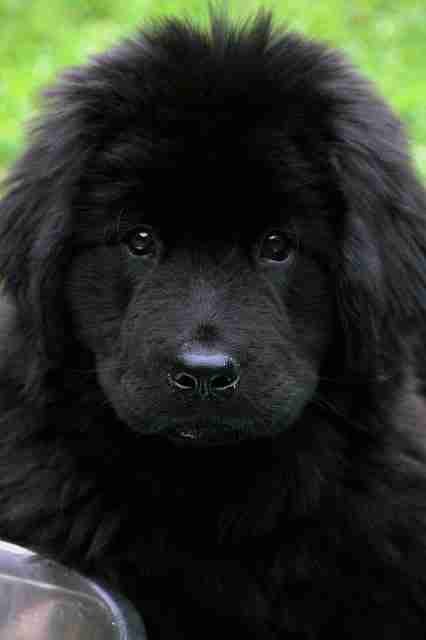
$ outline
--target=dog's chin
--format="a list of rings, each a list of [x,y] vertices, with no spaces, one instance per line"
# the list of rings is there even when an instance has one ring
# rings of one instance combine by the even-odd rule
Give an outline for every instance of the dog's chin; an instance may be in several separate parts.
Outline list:
[[[117,414],[130,430],[142,438],[153,439],[158,443],[171,443],[180,447],[193,448],[222,447],[258,443],[272,441],[279,437],[289,430],[297,420],[300,412],[288,412],[269,420],[257,421],[251,417],[233,416],[222,417],[216,416],[199,415],[193,416],[183,415],[179,417],[164,415],[160,417],[144,417],[140,411],[135,411],[129,416],[129,407],[127,407],[127,415],[123,412]]]
[[[267,439],[276,435],[275,431],[265,426],[262,427],[249,420],[230,420],[226,422],[220,421],[216,418],[211,420],[193,419],[184,419],[180,420],[172,419],[157,420],[153,422],[141,420],[126,420],[128,428],[142,438],[153,439],[157,442],[171,443],[179,447],[196,448],[219,447],[233,446]]]
[[[237,429],[226,427],[221,428],[217,427],[213,428],[206,426],[185,426],[177,426],[170,430],[166,430],[162,436],[177,446],[192,447],[214,447],[238,445],[253,439],[254,435]]]

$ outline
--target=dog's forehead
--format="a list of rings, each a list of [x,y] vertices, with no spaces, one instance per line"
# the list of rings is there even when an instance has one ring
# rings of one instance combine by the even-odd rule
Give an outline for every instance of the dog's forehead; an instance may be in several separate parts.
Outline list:
[[[107,226],[116,225],[133,226],[143,223],[152,224],[171,233],[179,233],[190,229],[194,235],[226,238],[234,231],[245,237],[273,224],[282,224],[306,211],[317,211],[323,206],[320,186],[315,183],[318,173],[307,165],[304,172],[299,171],[303,161],[297,151],[290,149],[278,169],[272,166],[267,153],[255,153],[247,149],[234,163],[235,151],[231,140],[229,155],[214,153],[208,147],[194,158],[189,142],[163,157],[156,152],[148,156],[143,140],[138,140],[135,135],[131,143],[116,145],[97,157],[88,182],[80,191],[78,221],[80,226]]]
[[[107,193],[97,193],[96,197],[83,201],[76,210],[75,227],[82,235],[94,233],[123,236],[135,226],[146,225],[153,227],[173,243],[177,238],[201,242],[205,239],[225,241],[232,239],[236,241],[251,238],[267,226],[280,225],[290,218],[290,212],[285,205],[272,196],[267,200],[265,194],[260,191],[240,191],[236,185],[232,191],[213,180],[203,190],[195,177],[176,188],[168,171],[163,171],[152,184],[149,180],[128,187],[121,195],[116,194],[109,198]]]
[[[142,167],[127,174],[121,174],[118,180],[102,181],[92,186],[89,194],[85,190],[77,208],[76,223],[81,233],[108,230],[121,235],[132,228],[141,224],[153,226],[172,241],[178,237],[202,241],[206,238],[224,241],[232,238],[237,241],[250,240],[262,230],[276,226],[285,226],[307,213],[319,211],[322,206],[314,191],[305,186],[301,188],[286,180],[276,183],[260,171],[233,172],[224,168],[187,172],[180,167],[148,169]]]

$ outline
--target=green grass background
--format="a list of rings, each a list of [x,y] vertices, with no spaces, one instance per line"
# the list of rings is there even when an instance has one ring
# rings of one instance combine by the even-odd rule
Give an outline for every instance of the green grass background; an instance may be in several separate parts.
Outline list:
[[[165,14],[187,14],[204,21],[208,13],[207,0],[0,0],[0,173],[4,172],[20,150],[24,137],[24,123],[36,109],[38,92],[65,65],[83,62],[87,56],[108,46],[121,36],[130,34],[149,17]],[[244,18],[261,6],[274,9],[277,16],[291,28],[318,37],[343,48],[360,67],[374,80],[407,125],[418,170],[426,179],[426,0],[271,0],[267,3],[256,0],[225,0],[220,4],[227,7],[231,15]]]

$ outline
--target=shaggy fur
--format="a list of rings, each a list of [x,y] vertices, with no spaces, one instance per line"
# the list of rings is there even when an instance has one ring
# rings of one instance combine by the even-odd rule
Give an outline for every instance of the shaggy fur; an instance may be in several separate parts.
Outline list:
[[[110,580],[141,610],[151,640],[239,638],[328,640],[334,632],[338,638],[424,639],[426,624],[426,538],[425,375],[426,277],[425,194],[413,172],[402,125],[371,87],[337,52],[271,26],[270,16],[263,14],[241,28],[215,17],[208,33],[177,19],[156,24],[82,67],[68,70],[46,94],[45,111],[34,127],[28,147],[12,170],[0,208],[0,271],[3,275],[0,459],[0,536],[48,553],[83,572]],[[185,366],[208,356],[225,364],[213,386],[193,389]]]

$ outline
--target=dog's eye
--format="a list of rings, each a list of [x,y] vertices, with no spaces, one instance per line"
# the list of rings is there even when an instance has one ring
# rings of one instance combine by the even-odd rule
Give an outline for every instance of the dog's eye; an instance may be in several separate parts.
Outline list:
[[[278,262],[284,262],[290,257],[294,249],[294,241],[284,233],[280,231],[273,231],[266,234],[260,246],[259,257],[264,260]]]
[[[154,234],[148,229],[144,227],[136,227],[127,233],[123,239],[124,244],[126,245],[128,249],[133,255],[150,257],[156,253],[157,246]]]

